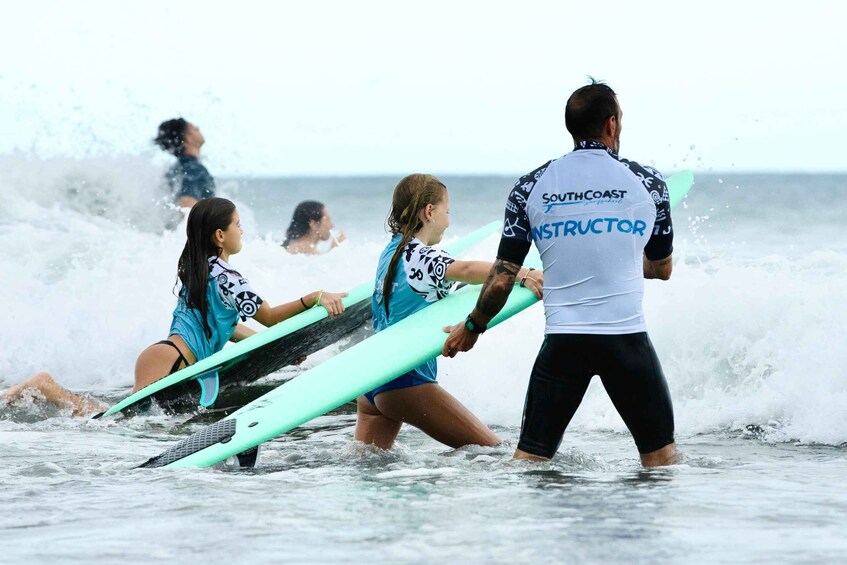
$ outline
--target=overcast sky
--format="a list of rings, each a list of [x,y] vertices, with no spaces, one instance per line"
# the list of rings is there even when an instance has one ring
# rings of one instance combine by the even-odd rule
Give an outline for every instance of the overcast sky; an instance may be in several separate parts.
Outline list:
[[[437,173],[522,173],[568,151],[572,145],[563,120],[565,100],[592,75],[616,89],[624,112],[621,154],[667,171],[688,168],[710,171],[846,171],[844,133],[847,129],[847,42],[837,2],[678,2],[531,2],[396,1],[292,2],[110,2],[4,1],[0,27],[0,155],[18,150],[46,157],[136,153],[164,160],[150,145],[159,121],[180,115],[199,126],[205,135],[204,159],[216,175],[372,174],[423,171]]]

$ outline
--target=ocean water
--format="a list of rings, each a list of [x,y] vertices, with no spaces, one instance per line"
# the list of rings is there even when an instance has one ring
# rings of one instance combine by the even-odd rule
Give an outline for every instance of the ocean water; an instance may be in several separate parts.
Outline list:
[[[352,443],[355,412],[347,405],[266,445],[258,469],[135,470],[135,466],[206,424],[210,416],[152,414],[95,421],[73,417],[32,397],[0,408],[0,544],[3,563],[179,560],[213,562],[436,562],[698,563],[843,562],[846,549],[847,389],[844,321],[847,316],[847,243],[841,231],[847,175],[729,174],[695,172],[696,184],[687,201],[673,212],[676,231],[674,276],[669,282],[647,281],[645,307],[650,332],[667,376],[675,407],[678,445],[687,456],[683,464],[656,470],[641,470],[634,445],[599,383],[593,383],[553,462],[541,464],[512,463],[528,374],[543,336],[543,311],[537,305],[485,335],[471,353],[440,362],[440,382],[504,438],[502,447],[447,449],[411,427],[403,428],[396,448],[386,453]],[[184,224],[174,232],[164,228],[175,219],[158,187],[162,170],[144,157],[122,156],[75,161],[47,160],[9,154],[0,158],[0,237],[8,245],[0,260],[6,284],[1,301],[8,320],[0,329],[0,390],[42,369],[73,390],[115,402],[129,391],[136,354],[166,335],[174,302],[175,264],[184,241]],[[271,304],[291,300],[313,289],[343,290],[370,279],[387,236],[383,227],[396,177],[352,178],[219,179],[220,193],[237,202],[245,231],[245,247],[232,261]],[[324,256],[292,257],[279,247],[294,205],[305,198],[323,200],[350,241]],[[451,193],[451,239],[500,216],[513,177],[442,177]],[[338,352],[336,345],[264,380],[263,385],[288,378]],[[498,240],[490,238],[464,257],[493,259]]]

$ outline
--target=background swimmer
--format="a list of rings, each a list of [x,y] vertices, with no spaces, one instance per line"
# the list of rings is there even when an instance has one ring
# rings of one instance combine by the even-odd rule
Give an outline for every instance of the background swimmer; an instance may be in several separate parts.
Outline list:
[[[329,212],[325,205],[316,201],[303,201],[295,208],[291,222],[287,230],[285,239],[282,245],[289,253],[315,255],[331,250],[347,238],[342,229],[336,234],[333,230],[334,226]],[[321,242],[326,242],[330,246],[323,252]]]

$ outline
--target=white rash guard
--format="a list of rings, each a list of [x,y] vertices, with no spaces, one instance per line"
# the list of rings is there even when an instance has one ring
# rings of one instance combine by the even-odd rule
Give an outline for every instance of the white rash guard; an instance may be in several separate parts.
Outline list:
[[[643,291],[643,253],[652,261],[671,256],[673,234],[667,187],[659,171],[620,158],[598,142],[581,142],[571,153],[550,162],[521,178],[509,196],[506,209],[506,221],[498,255],[499,259],[522,264],[531,241],[538,247],[544,268],[544,300],[547,334],[626,334],[646,331],[642,305]]]

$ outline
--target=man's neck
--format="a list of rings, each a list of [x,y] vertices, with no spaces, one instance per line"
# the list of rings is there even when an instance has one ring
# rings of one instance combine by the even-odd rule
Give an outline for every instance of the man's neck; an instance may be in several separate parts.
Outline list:
[[[592,139],[580,140],[574,139],[574,147],[583,149],[588,148],[604,149],[613,153],[617,153],[614,146],[614,140],[611,140],[603,138],[594,138]]]

